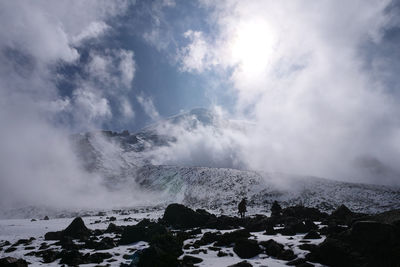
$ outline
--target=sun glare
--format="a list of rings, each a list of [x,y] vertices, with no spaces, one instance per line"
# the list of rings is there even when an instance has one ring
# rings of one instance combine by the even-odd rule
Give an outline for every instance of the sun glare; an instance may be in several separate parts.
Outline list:
[[[273,30],[271,28],[266,22],[258,20],[253,20],[241,23],[240,23],[236,30],[236,35],[232,42],[231,51],[234,62],[238,63],[244,72],[255,75],[259,74],[267,68],[273,51],[273,47],[275,39]]]

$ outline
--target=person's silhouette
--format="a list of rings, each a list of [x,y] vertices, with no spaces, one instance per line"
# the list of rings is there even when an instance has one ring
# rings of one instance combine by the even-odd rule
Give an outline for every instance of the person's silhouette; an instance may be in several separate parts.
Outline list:
[[[240,217],[243,218],[245,217],[245,212],[247,211],[246,207],[247,203],[246,198],[243,198],[239,204],[238,205],[238,209]]]

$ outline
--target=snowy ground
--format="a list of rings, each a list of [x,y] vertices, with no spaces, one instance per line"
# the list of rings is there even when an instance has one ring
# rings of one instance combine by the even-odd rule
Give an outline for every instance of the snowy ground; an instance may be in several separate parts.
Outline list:
[[[18,258],[22,258],[33,264],[30,266],[59,266],[59,260],[49,264],[41,263],[41,258],[33,256],[26,256],[26,254],[32,251],[37,251],[43,243],[52,244],[57,241],[44,241],[44,234],[50,231],[58,231],[66,228],[74,218],[51,218],[48,220],[41,220],[31,221],[31,219],[16,219],[0,220],[0,246],[5,240],[10,241],[11,245],[4,246],[0,252],[0,258],[9,256]],[[83,217],[86,226],[91,229],[106,229],[110,222],[120,225],[131,225],[135,224],[144,218],[154,220],[162,217],[164,210],[162,209],[154,211],[145,211],[133,213],[123,212],[108,212],[103,216],[93,216]],[[221,250],[229,255],[221,258],[217,256],[218,251],[208,249],[211,245],[200,247],[200,252],[196,252],[194,248],[184,249],[184,253],[181,258],[185,255],[191,255],[204,260],[196,266],[226,266],[243,261],[234,253],[232,248],[222,247]],[[97,251],[85,249],[80,252],[108,252],[113,255],[112,259],[106,260],[100,265],[105,266],[120,266],[121,263],[129,264],[134,251],[142,249],[147,247],[146,242],[138,242],[124,246],[119,246],[113,249]],[[256,239],[260,241],[272,239],[280,243],[285,245],[285,249],[292,249],[298,257],[304,257],[307,252],[296,247],[305,242],[315,244],[322,242],[324,238],[313,240],[303,240],[304,235],[289,236],[275,235],[263,235],[263,232],[253,232],[251,239]],[[285,266],[286,261],[278,260],[263,254],[247,260],[254,266]],[[8,253],[4,251],[20,239],[28,239],[32,237],[35,238],[29,245],[23,245],[15,246],[16,250]],[[195,241],[201,238],[203,233],[210,231],[217,231],[210,229],[203,229],[201,234],[197,235],[194,239],[189,239],[185,241],[184,245]],[[101,237],[109,236],[113,238],[113,234],[105,234]],[[98,264],[85,264],[85,266],[98,266]],[[110,217],[116,217],[115,221],[110,221]],[[219,231],[223,233],[228,231]],[[316,263],[315,266],[321,266]]]

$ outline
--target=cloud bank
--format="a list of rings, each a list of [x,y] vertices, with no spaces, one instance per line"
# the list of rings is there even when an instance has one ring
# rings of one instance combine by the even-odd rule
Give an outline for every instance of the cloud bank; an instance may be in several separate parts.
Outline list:
[[[184,35],[188,40],[188,45],[181,48],[177,55],[183,72],[200,72],[211,70],[225,70],[225,78],[230,80],[233,85],[231,93],[237,95],[236,116],[253,120],[257,128],[244,140],[237,140],[237,149],[241,151],[242,160],[248,168],[253,169],[320,176],[344,180],[392,184],[400,184],[400,170],[396,161],[399,156],[400,136],[398,99],[394,98],[384,76],[376,74],[383,68],[366,68],[368,59],[378,63],[383,57],[368,58],[365,47],[372,46],[379,50],[384,48],[387,28],[399,26],[395,15],[391,12],[393,3],[389,1],[308,1],[304,2],[288,1],[221,1],[217,2],[202,1],[203,5],[211,9],[210,23],[217,25],[217,34],[188,30]],[[396,53],[393,49],[384,52]]]
[[[128,4],[124,1],[89,1],[4,1],[0,3],[0,20],[2,27],[0,34],[0,121],[2,128],[0,135],[0,202],[2,207],[13,205],[51,205],[60,207],[92,207],[120,205],[135,202],[132,192],[134,185],[125,192],[111,193],[104,185],[103,177],[84,171],[71,147],[69,136],[71,132],[101,128],[104,122],[112,118],[115,112],[122,114],[122,118],[131,119],[134,115],[131,105],[125,96],[131,89],[135,71],[134,51],[120,48],[102,50],[87,43],[94,42],[112,30],[107,20],[124,12]],[[68,76],[68,71],[58,71],[65,66],[71,69],[80,68],[81,75]],[[61,92],[58,84],[61,80],[67,80],[73,85]]]

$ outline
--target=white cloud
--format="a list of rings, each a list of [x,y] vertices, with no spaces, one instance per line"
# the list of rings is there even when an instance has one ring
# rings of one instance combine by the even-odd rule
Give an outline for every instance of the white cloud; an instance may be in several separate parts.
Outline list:
[[[132,51],[124,50],[121,49],[119,52],[120,61],[119,65],[119,69],[121,73],[121,76],[122,82],[125,86],[126,87],[131,87],[131,84],[134,78],[135,70],[136,70],[135,63],[134,58],[133,60],[134,55]]]
[[[143,95],[136,96],[137,100],[142,107],[146,114],[147,115],[153,120],[157,120],[161,117],[160,116],[154,104],[152,99]]]
[[[83,41],[101,36],[102,35],[108,30],[111,28],[104,22],[102,21],[93,21],[76,36],[72,37],[73,43],[78,45]]]
[[[127,119],[133,119],[135,115],[135,114],[130,103],[127,99],[123,98],[121,101],[121,113],[122,113],[124,118]]]
[[[381,33],[389,19],[386,11],[389,1],[371,1],[300,2],[288,1],[227,1],[203,3],[215,9],[210,18],[218,27],[218,35],[212,38],[204,33],[188,31],[186,35],[191,39],[190,44],[182,48],[179,56],[182,70],[197,72],[209,69],[226,70],[233,85],[232,93],[237,95],[236,114],[252,119],[258,127],[248,135],[248,141],[242,149],[242,157],[249,168],[317,175],[342,179],[355,179],[382,183],[399,182],[398,177],[376,178],[376,174],[360,169],[357,160],[366,156],[375,158],[400,173],[394,159],[400,155],[398,142],[399,124],[392,116],[399,113],[398,105],[385,94],[380,80],[371,80],[372,75],[363,68],[363,59],[360,55],[360,47],[366,42],[381,42]]]
[[[122,49],[114,49],[100,52],[91,52],[89,62],[86,67],[86,70],[90,78],[99,81],[104,88],[105,86],[107,90],[113,91],[111,90],[123,91],[131,89],[131,85],[134,78],[136,68],[135,64],[133,51]]]
[[[76,90],[75,90],[73,94],[73,98],[75,105],[78,109],[78,113],[86,119],[86,120],[91,121],[91,120],[109,118],[112,116],[111,110],[107,99],[101,96],[87,88],[81,88]]]
[[[182,67],[181,69],[184,71],[196,71],[200,72],[205,70],[210,67],[208,66],[213,64],[209,60],[210,52],[210,48],[208,44],[204,39],[202,32],[189,30],[189,31],[185,32],[184,37],[190,40],[190,44],[180,50],[179,55]]]
[[[122,14],[126,9],[126,1],[49,1],[45,0],[31,1],[0,1],[0,22],[2,26],[0,33],[0,125],[8,125],[0,133],[0,208],[11,208],[13,204],[22,205],[44,205],[52,207],[96,207],[120,202],[124,198],[129,199],[133,192],[126,193],[122,198],[120,194],[112,194],[104,185],[104,177],[84,171],[71,146],[69,132],[83,129],[88,130],[100,125],[107,119],[112,118],[110,103],[111,95],[97,85],[92,76],[79,82],[78,89],[72,92],[70,98],[59,94],[55,82],[54,66],[61,63],[78,64],[79,55],[76,42],[89,38],[98,37],[108,29],[104,21],[117,14]],[[123,81],[118,84],[124,86],[133,79],[134,70],[126,61],[134,53],[124,50],[118,51],[114,69]],[[93,72],[107,74],[108,68],[100,57],[93,65]],[[75,128],[59,119],[60,111],[66,121],[74,120],[80,127]],[[125,103],[125,113],[131,113]],[[120,70],[120,61],[125,62]],[[114,93],[120,97],[122,93]]]

